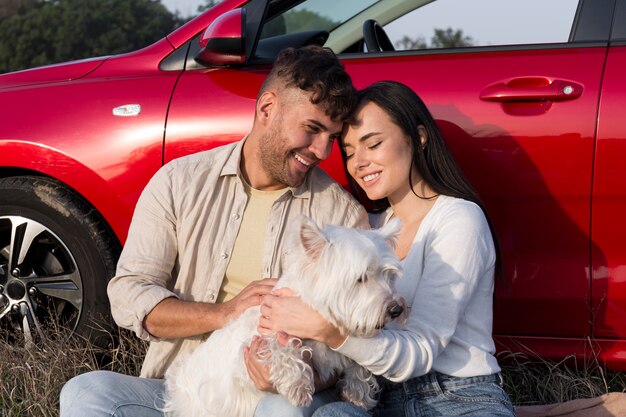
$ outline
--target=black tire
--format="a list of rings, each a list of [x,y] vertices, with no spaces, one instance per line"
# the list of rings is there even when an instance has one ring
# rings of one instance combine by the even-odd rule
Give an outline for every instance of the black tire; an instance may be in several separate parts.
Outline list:
[[[106,292],[107,283],[114,274],[121,247],[104,220],[81,196],[58,181],[46,177],[28,176],[0,178],[0,328],[7,339],[13,343],[33,344],[40,340],[42,335],[57,334],[56,330],[68,330],[84,336],[97,345],[103,346],[109,343],[111,324],[109,303]]]

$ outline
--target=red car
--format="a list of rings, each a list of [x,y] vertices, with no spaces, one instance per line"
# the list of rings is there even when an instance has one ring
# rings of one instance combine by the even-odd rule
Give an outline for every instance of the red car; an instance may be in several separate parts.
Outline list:
[[[623,243],[626,232],[626,123],[622,113],[626,103],[626,0],[505,1],[501,0],[384,0],[334,1],[326,0],[225,0],[151,46],[132,53],[49,66],[0,76],[0,323],[13,336],[23,332],[29,344],[51,319],[84,334],[93,318],[107,314],[106,282],[111,277],[140,191],[160,166],[177,157],[241,139],[251,125],[256,94],[278,51],[287,46],[322,43],[337,52],[359,88],[378,80],[393,79],[410,85],[428,104],[460,164],[484,200],[498,231],[504,257],[505,279],[497,285],[494,330],[501,350],[530,350],[549,358],[598,356],[614,369],[626,369],[626,249]],[[323,165],[339,182],[346,183],[337,150]],[[418,30],[429,25],[442,30],[430,46]]]

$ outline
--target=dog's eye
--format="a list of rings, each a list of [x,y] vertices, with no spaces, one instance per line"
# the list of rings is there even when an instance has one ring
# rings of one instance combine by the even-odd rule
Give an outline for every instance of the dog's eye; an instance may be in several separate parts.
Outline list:
[[[368,279],[366,274],[365,276],[365,274],[361,276],[357,279],[357,283],[366,283]]]

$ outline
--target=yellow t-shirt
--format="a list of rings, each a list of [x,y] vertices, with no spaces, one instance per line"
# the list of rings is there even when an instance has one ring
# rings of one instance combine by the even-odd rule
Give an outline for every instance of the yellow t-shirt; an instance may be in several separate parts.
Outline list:
[[[271,209],[276,199],[286,192],[286,189],[271,191],[261,191],[253,188],[243,180],[245,190],[248,195],[248,200],[245,207],[240,227],[220,291],[216,302],[223,302],[231,299],[247,286],[251,282],[262,278],[263,243],[265,238],[266,227]]]

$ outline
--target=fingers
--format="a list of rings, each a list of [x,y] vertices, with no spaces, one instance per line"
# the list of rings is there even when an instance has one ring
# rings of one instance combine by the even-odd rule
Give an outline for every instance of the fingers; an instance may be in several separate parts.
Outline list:
[[[262,305],[261,303],[260,310],[261,316],[265,317],[266,318],[270,318],[273,310],[272,304],[273,304],[272,296],[271,295],[267,295],[264,299]]]
[[[260,317],[258,325],[258,329],[259,333],[264,335],[270,333],[274,333],[280,331],[285,331],[289,333],[290,329],[284,326],[289,326],[294,317],[298,317],[302,310],[302,303],[298,297],[291,296],[287,297],[287,295],[293,293],[288,288],[277,290],[281,292],[277,295],[273,292],[264,296],[263,301],[260,307]]]
[[[257,328],[258,333],[262,335],[266,335],[274,333],[273,328],[273,323],[271,319],[271,309],[267,307],[262,304],[261,306],[261,310]]]
[[[274,279],[267,278],[259,281],[254,281],[249,284],[242,290],[240,294],[245,294],[245,296],[256,295],[265,295],[270,293],[274,287],[277,281],[278,280]]]
[[[264,297],[271,293],[271,292],[277,279],[264,279],[259,281],[254,281],[244,288],[233,300],[241,304],[241,308],[238,310],[242,311],[250,307],[258,305],[263,301]]]
[[[254,281],[249,284],[249,286],[251,285],[255,285],[271,287],[273,288],[276,284],[278,280],[277,278],[265,278],[263,279]]]
[[[289,339],[292,337],[287,334],[287,333],[280,331],[276,333],[276,338],[279,343],[284,346],[286,346],[289,341]]]
[[[272,295],[279,297],[290,296],[295,296],[295,294],[290,288],[286,287],[283,287],[272,291]]]
[[[273,311],[272,306],[273,302],[272,298],[277,298],[270,295],[266,295],[260,307],[260,315],[257,329],[260,335],[266,335],[274,333],[275,329],[274,330]]]
[[[249,347],[244,347],[244,361],[250,377],[257,388],[263,391],[274,391],[273,386],[269,380],[269,370],[264,364],[260,362],[258,353],[260,348],[264,345],[265,341],[256,335],[252,340]]]

